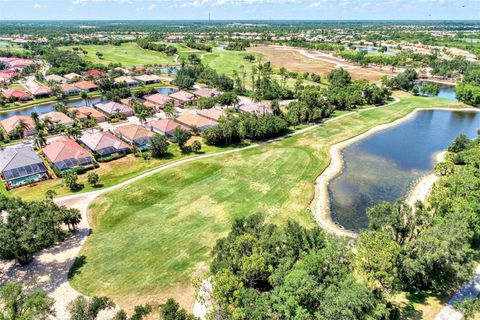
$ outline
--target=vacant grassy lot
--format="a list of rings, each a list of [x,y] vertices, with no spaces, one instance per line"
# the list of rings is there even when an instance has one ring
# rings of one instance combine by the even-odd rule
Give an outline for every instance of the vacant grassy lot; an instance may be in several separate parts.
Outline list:
[[[106,194],[97,199],[91,207],[90,220],[93,231],[80,253],[81,266],[72,271],[71,284],[81,292],[91,295],[109,295],[123,307],[130,308],[135,304],[150,301],[158,302],[173,296],[189,309],[193,306],[194,292],[191,280],[206,272],[211,249],[217,239],[227,234],[233,219],[263,212],[269,221],[281,224],[291,218],[307,226],[314,225],[307,208],[313,196],[314,180],[326,167],[330,161],[327,150],[330,145],[359,134],[379,124],[389,122],[404,116],[417,107],[444,106],[453,103],[444,99],[414,97],[401,93],[402,102],[391,106],[353,114],[310,131],[281,141],[227,155],[197,161],[173,168],[149,177],[123,188]]]

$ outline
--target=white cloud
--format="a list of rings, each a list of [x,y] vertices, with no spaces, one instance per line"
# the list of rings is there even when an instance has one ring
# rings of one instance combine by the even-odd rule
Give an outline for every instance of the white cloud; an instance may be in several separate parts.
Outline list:
[[[37,3],[36,2],[33,6],[34,9],[37,9],[41,7],[41,5]]]

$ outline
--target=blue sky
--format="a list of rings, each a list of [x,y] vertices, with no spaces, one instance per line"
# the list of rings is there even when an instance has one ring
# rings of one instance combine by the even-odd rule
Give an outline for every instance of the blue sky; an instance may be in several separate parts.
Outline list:
[[[210,11],[212,19],[222,20],[235,19],[289,19],[293,20],[302,19],[316,20],[381,19],[411,20],[418,19],[480,19],[480,0],[330,0],[0,0],[0,20],[56,20],[101,20],[116,19],[120,20],[137,19],[169,20],[184,19],[207,19]]]

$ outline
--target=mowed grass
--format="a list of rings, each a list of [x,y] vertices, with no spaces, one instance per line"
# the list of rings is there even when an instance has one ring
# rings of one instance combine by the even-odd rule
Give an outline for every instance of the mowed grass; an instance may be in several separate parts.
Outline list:
[[[82,57],[92,62],[107,65],[110,63],[120,63],[125,67],[130,67],[139,65],[156,64],[160,64],[165,65],[174,63],[175,56],[168,56],[164,53],[140,48],[137,44],[133,42],[124,43],[119,46],[107,45],[83,45],[77,46],[88,52],[87,55],[79,54]],[[60,49],[68,50],[72,50],[72,46],[63,47]],[[96,55],[97,52],[104,54],[101,58]]]
[[[81,251],[78,266],[72,270],[70,281],[74,288],[88,295],[106,295],[113,298],[122,307],[130,309],[136,304],[147,302],[160,302],[171,296],[179,300],[184,307],[191,309],[194,301],[193,279],[207,273],[207,265],[211,258],[211,250],[217,240],[227,234],[234,219],[258,213],[264,214],[269,222],[281,224],[290,219],[310,227],[315,225],[308,208],[313,197],[315,178],[329,165],[328,149],[330,145],[362,133],[377,125],[390,122],[406,115],[417,107],[452,106],[452,101],[435,98],[413,97],[407,94],[399,94],[403,101],[392,106],[353,114],[287,139],[231,154],[200,160],[170,169],[99,197],[90,208],[90,220],[93,231]]]

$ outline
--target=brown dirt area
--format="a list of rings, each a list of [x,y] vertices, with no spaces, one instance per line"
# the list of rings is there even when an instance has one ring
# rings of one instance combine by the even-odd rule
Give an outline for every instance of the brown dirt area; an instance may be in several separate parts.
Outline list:
[[[283,67],[290,71],[315,73],[324,76],[339,65],[342,65],[351,75],[354,80],[365,79],[374,82],[381,80],[384,75],[391,76],[395,75],[394,73],[384,70],[372,68],[365,68],[355,65],[348,61],[339,58],[323,55],[319,52],[310,50],[290,47],[270,46],[258,46],[246,49],[249,51],[256,52],[264,55],[274,66]],[[313,56],[320,57],[317,59],[313,59],[302,54],[302,50]]]

